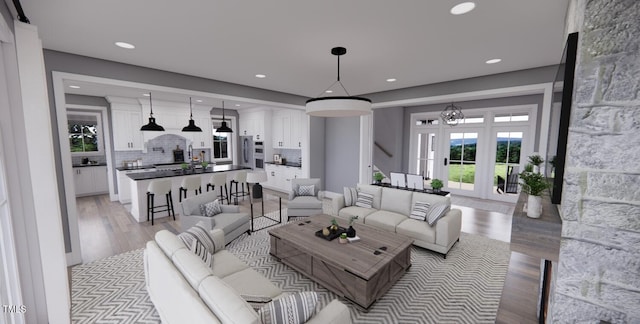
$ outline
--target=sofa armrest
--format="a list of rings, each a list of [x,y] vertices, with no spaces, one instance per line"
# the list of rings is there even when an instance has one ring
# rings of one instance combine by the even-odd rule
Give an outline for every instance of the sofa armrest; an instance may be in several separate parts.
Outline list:
[[[219,229],[214,229],[210,231],[210,234],[214,241],[215,249],[215,253],[225,249],[225,235],[223,230]]]
[[[351,315],[348,307],[338,300],[334,298],[334,300],[321,310],[312,318],[305,323],[309,324],[352,324]]]
[[[295,197],[295,192],[293,191],[289,191],[288,201],[289,199],[289,201],[293,200],[296,196]]]
[[[184,231],[194,226],[201,221],[203,221],[209,226],[207,227],[213,228],[215,225],[215,221],[214,217],[209,217],[198,215],[184,215],[179,218],[182,230]]]
[[[239,213],[240,211],[240,206],[236,205],[221,205],[222,212],[225,213]]]
[[[460,237],[461,229],[461,209],[451,209],[447,214],[437,221],[436,226],[436,244],[443,246],[449,246],[452,242],[456,240]]]
[[[340,215],[339,214],[339,210],[343,208],[345,208],[345,204],[344,197],[345,196],[341,195],[337,197],[332,199],[332,212],[334,216]]]

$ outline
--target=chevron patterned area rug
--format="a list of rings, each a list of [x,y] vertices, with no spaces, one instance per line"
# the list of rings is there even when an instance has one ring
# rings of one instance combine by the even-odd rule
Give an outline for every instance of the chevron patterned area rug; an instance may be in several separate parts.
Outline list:
[[[340,299],[351,308],[353,323],[494,323],[509,262],[509,244],[475,235],[463,233],[460,242],[456,243],[445,260],[441,255],[416,247],[412,248],[412,267],[393,287],[366,312],[359,309],[346,300]],[[72,269],[72,323],[159,323],[160,319],[147,295],[144,280],[142,253],[141,249],[111,257],[84,265],[77,266]],[[250,235],[244,234],[226,248],[287,292],[306,291],[318,291],[320,298],[321,306],[328,304],[336,295],[270,256],[268,230],[263,230]]]

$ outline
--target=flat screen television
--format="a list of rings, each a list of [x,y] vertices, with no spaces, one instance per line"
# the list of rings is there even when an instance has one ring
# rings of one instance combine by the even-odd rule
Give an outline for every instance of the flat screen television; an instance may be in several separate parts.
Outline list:
[[[567,153],[567,140],[570,121],[570,117],[574,82],[574,75],[578,43],[578,33],[573,33],[568,35],[561,62],[559,65],[553,84],[553,91],[550,128],[548,139],[548,148],[546,153],[545,166],[545,175],[550,182],[551,187],[550,192],[551,200],[553,204],[560,204],[562,195],[562,188],[566,155]]]

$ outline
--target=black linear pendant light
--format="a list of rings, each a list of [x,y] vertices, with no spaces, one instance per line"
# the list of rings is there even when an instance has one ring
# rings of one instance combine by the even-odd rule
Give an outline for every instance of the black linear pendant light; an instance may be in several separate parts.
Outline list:
[[[221,127],[217,128],[216,131],[216,132],[221,133],[232,133],[233,131],[232,129],[228,127],[225,120],[224,105],[224,100],[222,103],[223,117]]]
[[[145,125],[142,126],[140,130],[143,131],[164,131],[165,129],[161,126],[157,124],[156,125],[155,119],[153,116],[151,92],[149,93],[150,105],[150,112],[149,123]]]
[[[202,130],[200,127],[196,126],[194,120],[193,121],[192,108],[192,99],[190,96],[190,119],[188,125],[181,130],[184,132],[202,132]]]

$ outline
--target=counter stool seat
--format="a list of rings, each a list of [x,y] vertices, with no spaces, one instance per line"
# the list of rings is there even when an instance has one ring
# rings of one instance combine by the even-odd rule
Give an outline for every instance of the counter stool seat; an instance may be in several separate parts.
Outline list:
[[[172,183],[170,179],[163,180],[154,180],[150,182],[147,191],[147,222],[150,218],[153,226],[154,224],[154,214],[160,212],[167,211],[169,216],[173,216],[173,220],[175,221],[175,214],[171,192],[171,187]],[[166,205],[160,205],[156,206],[154,203],[154,196],[164,194],[166,199]],[[165,207],[165,209],[161,208]]]
[[[202,193],[201,188],[201,180],[200,176],[191,176],[189,177],[185,177],[182,181],[181,186],[179,190],[180,190],[179,202],[182,202],[183,196],[184,193],[184,198],[186,199],[188,191],[193,190],[197,196],[200,193]]]
[[[227,204],[230,204],[228,189],[227,184],[227,177],[225,173],[214,173],[210,178],[207,184],[206,191],[208,192],[210,187],[215,193],[215,188],[218,187],[220,188],[220,195],[217,196],[217,198],[221,198],[222,201],[227,200]]]

